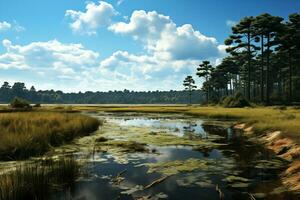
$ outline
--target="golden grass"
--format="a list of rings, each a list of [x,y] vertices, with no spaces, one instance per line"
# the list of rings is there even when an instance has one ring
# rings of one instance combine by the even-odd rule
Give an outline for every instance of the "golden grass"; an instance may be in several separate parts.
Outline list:
[[[210,118],[231,119],[235,119],[236,121],[243,122],[254,125],[254,130],[258,132],[262,132],[268,130],[278,130],[282,131],[285,135],[291,138],[297,142],[300,142],[300,109],[289,107],[285,108],[275,107],[266,107],[244,108],[228,108],[209,106],[211,107],[189,106],[177,105],[175,106],[78,106],[74,107],[74,110],[91,111],[123,112],[134,112],[157,113],[180,113]]]
[[[47,112],[18,112],[14,113],[0,113],[0,159],[4,160],[21,159],[36,155],[40,155],[47,151],[52,146],[57,146],[69,141],[78,136],[87,134],[98,129],[99,121],[90,117],[78,114]]]

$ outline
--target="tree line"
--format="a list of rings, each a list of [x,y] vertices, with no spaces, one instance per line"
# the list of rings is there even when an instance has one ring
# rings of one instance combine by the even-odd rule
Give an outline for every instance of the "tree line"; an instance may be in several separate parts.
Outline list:
[[[218,102],[225,97],[238,92],[245,96],[248,101],[254,102],[266,105],[277,104],[292,104],[300,101],[300,14],[296,13],[289,15],[289,19],[285,20],[281,17],[271,15],[266,13],[255,17],[252,16],[243,18],[237,24],[232,27],[232,33],[224,42],[227,47],[226,52],[230,55],[223,59],[221,63],[213,67],[209,61],[204,61],[198,66],[196,75],[204,79],[202,89],[206,94],[206,102]],[[193,80],[190,80],[190,84],[193,84]]]
[[[122,91],[96,92],[86,91],[88,92],[69,93],[65,93],[61,91],[47,90],[36,90],[34,86],[31,86],[28,90],[24,83],[18,82],[15,83],[11,86],[8,82],[4,82],[0,89],[0,103],[8,103],[12,102],[15,97],[18,97],[26,100],[32,103],[40,104],[44,103],[81,104],[186,104],[190,102],[194,103],[200,103],[204,100],[202,98],[203,94],[199,91],[194,91],[191,99],[185,98],[190,94],[186,91],[147,91],[139,92],[126,90]]]

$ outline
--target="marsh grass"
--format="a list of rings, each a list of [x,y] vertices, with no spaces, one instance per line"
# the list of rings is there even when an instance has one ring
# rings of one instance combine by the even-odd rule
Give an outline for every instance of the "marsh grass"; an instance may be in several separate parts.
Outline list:
[[[14,113],[0,113],[0,159],[4,160],[23,159],[32,156],[40,155],[46,152],[52,146],[58,146],[66,142],[70,141],[76,137],[86,135],[98,129],[100,122],[96,119],[84,115],[67,113],[43,112],[18,112]]]
[[[65,158],[57,161],[50,159],[41,162],[37,162],[32,164],[22,165],[19,166],[14,170],[5,174],[0,175],[0,200],[39,199],[47,199],[53,191],[64,191],[74,183],[78,177],[80,173],[80,167],[78,163],[72,158]]]
[[[254,129],[257,133],[262,132],[267,130],[272,131],[279,130],[283,132],[283,134],[291,138],[300,144],[300,113],[299,108],[295,107],[275,107],[231,108],[226,108],[215,106],[189,106],[178,105],[174,106],[97,106],[90,107],[86,106],[79,106],[73,109],[89,111],[90,110],[94,110],[110,112],[133,112],[156,113],[180,113],[187,114],[195,116],[200,116],[209,118],[228,119],[232,119],[240,122],[244,122],[253,125]]]

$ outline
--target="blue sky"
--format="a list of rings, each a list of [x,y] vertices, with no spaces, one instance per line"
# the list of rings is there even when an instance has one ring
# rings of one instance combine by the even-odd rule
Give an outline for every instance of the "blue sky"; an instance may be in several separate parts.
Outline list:
[[[209,60],[213,63],[218,63],[225,55],[223,42],[230,33],[230,26],[245,16],[255,16],[266,12],[286,18],[291,13],[300,12],[300,0],[253,0],[249,1],[227,0],[126,0],[95,1],[66,0],[0,0],[0,7],[0,58],[0,82],[7,80],[11,83],[18,81],[25,82],[28,87],[34,85],[39,89],[51,89],[67,91],[100,91],[129,89],[130,90],[159,90],[182,89],[181,83],[185,75],[194,74],[197,64],[203,60]],[[197,83],[201,86],[201,80],[197,78]]]

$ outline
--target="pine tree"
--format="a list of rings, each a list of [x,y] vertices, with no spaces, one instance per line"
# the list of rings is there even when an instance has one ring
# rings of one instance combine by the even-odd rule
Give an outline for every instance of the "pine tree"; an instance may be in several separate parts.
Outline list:
[[[192,91],[196,90],[194,89],[196,88],[194,78],[193,80],[192,76],[188,76],[184,79],[183,84],[184,88],[185,86],[185,91],[186,89],[189,93],[189,103],[191,104]]]

